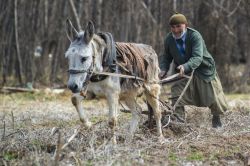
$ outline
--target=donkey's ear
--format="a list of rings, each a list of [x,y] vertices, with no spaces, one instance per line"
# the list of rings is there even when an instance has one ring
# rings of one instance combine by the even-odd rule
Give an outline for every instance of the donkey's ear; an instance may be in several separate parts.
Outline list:
[[[71,42],[75,40],[73,39],[76,39],[78,35],[78,32],[77,31],[72,24],[72,23],[69,18],[68,20],[67,18],[66,23],[66,32],[67,36]]]
[[[90,42],[93,37],[93,36],[95,32],[95,30],[94,25],[92,21],[89,21],[85,30],[84,35],[84,39],[87,44]]]

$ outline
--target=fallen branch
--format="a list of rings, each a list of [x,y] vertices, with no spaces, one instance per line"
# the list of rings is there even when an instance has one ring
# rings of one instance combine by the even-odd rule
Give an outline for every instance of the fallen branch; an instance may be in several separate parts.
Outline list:
[[[4,93],[8,93],[23,92],[33,92],[31,93],[36,92],[40,91],[37,89],[22,88],[18,87],[2,87],[0,90],[0,92]]]
[[[23,134],[21,135],[24,136],[23,132],[20,130],[18,130],[5,136],[5,138],[6,138],[15,134],[19,133]]]

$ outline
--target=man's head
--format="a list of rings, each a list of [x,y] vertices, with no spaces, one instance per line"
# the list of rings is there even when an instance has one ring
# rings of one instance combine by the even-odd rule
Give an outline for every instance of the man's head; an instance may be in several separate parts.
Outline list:
[[[176,39],[183,37],[181,36],[185,33],[186,29],[188,23],[186,18],[183,14],[177,13],[173,15],[172,15],[169,20],[169,24],[171,28],[171,30],[175,38],[178,38]]]

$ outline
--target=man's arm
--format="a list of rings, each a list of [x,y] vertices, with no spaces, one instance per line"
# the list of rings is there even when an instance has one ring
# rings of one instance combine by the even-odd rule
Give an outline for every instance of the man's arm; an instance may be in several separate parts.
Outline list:
[[[194,70],[199,67],[199,66],[202,62],[203,58],[203,40],[200,34],[195,34],[195,36],[191,39],[192,41],[192,54],[190,59],[184,64],[183,65],[185,73],[188,73],[192,71],[193,70]]]

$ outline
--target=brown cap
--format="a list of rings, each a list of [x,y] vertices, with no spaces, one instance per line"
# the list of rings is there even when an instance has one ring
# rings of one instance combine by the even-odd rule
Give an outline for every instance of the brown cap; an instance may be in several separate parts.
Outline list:
[[[184,24],[188,24],[186,17],[182,14],[179,13],[175,13],[177,14],[172,15],[169,20],[169,25]]]

